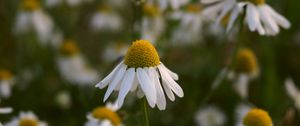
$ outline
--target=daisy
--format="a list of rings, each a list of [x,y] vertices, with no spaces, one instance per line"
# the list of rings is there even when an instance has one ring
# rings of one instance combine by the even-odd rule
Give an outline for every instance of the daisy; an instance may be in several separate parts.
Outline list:
[[[117,113],[115,112],[119,109],[118,108],[116,103],[112,103],[108,102],[105,107],[99,107],[95,108],[92,112],[88,113],[87,117],[88,121],[85,124],[85,126],[122,126],[121,119]]]
[[[15,82],[14,83],[14,79],[12,73],[9,71],[4,69],[0,69],[0,98],[6,98],[10,97],[11,93],[11,89]]]
[[[268,113],[265,111],[261,109],[254,108],[252,109],[247,113],[243,119],[243,126],[273,126],[272,120]]]
[[[175,10],[180,8],[182,6],[188,3],[190,1],[188,0],[148,0],[147,2],[151,3],[152,4],[156,4],[162,9],[160,10],[165,10],[169,8],[170,7],[172,8],[170,9],[175,9]]]
[[[294,102],[295,106],[298,110],[300,113],[300,92],[296,85],[295,84],[292,79],[289,78],[285,80],[285,85],[286,91],[288,95]]]
[[[71,98],[71,94],[67,91],[59,91],[61,92],[57,93],[55,100],[59,107],[63,109],[67,109],[70,108],[72,102]]]
[[[213,106],[207,106],[209,107],[202,108],[198,110],[195,116],[195,119],[198,126],[223,126],[225,124],[226,120],[226,118],[223,112],[218,109],[217,107]]]
[[[86,61],[82,55],[80,53],[79,49],[73,40],[65,40],[65,41],[60,49],[60,54],[58,57],[57,61],[58,67],[62,77],[71,83],[83,85],[90,84],[94,82],[98,81],[99,75],[97,71],[91,68],[87,65]]]
[[[246,115],[253,107],[249,105],[243,103],[239,103],[236,108],[235,111],[235,116],[236,126],[243,126],[243,119]]]
[[[174,73],[164,66],[161,62],[157,52],[155,48],[149,41],[145,40],[136,40],[131,46],[128,50],[126,54],[125,59],[119,63],[111,73],[95,86],[102,89],[108,86],[107,92],[105,94],[103,101],[106,101],[113,91],[119,91],[117,102],[118,107],[122,106],[125,98],[129,91],[133,92],[139,90],[140,97],[145,95],[149,105],[154,108],[156,104],[160,110],[164,110],[166,107],[166,101],[164,91],[170,100],[174,102],[175,98],[174,93],[179,97],[183,97],[184,95],[182,88],[174,81],[178,79],[178,74]]]
[[[27,33],[32,30],[34,30],[40,42],[44,45],[49,41],[51,40],[53,32],[54,26],[53,22],[49,15],[48,15],[42,10],[38,0],[22,0],[21,5],[21,9],[17,15],[15,25],[15,29],[16,34],[23,34]]]
[[[141,38],[144,39],[148,40],[151,42],[156,42],[157,40],[163,33],[165,27],[165,23],[164,19],[161,14],[160,10],[157,6],[149,4],[145,4],[143,8],[143,10],[144,14],[141,20]]]
[[[109,47],[106,47],[102,56],[105,61],[109,63],[113,62],[122,57],[126,54],[127,48],[128,50],[129,45],[125,44],[126,43],[116,42],[117,43],[112,42],[107,46]]]
[[[44,122],[39,120],[37,116],[34,113],[30,112],[21,112],[19,116],[20,117],[14,118],[9,122],[3,125],[6,126],[47,126],[47,123]]]
[[[98,10],[97,12],[93,14],[90,24],[91,24],[91,28],[95,31],[118,31],[122,29],[123,25],[122,19],[121,19],[120,15],[118,15],[115,11],[114,12],[110,6],[102,5],[98,8]]]
[[[242,98],[246,98],[248,97],[248,93],[249,81],[256,78],[259,74],[259,69],[256,57],[253,51],[247,48],[241,48],[243,49],[239,49],[235,58],[234,71],[230,73],[229,72],[230,79],[232,79],[235,81],[233,85],[235,90],[241,97]]]

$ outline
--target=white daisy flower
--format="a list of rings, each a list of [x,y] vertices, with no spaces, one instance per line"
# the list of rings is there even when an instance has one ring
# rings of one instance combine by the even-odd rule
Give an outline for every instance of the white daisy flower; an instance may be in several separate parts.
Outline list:
[[[105,61],[109,63],[116,61],[117,59],[125,55],[127,50],[129,46],[130,45],[128,45],[124,43],[119,42],[113,43],[112,42],[107,46],[109,47],[106,47],[102,56]]]
[[[167,68],[161,63],[158,55],[155,48],[151,43],[146,40],[139,40],[134,42],[127,52],[124,60],[119,63],[111,73],[95,86],[102,89],[108,86],[107,92],[105,94],[103,101],[106,101],[113,91],[120,91],[117,100],[118,107],[122,106],[125,98],[129,91],[133,92],[138,90],[140,97],[145,95],[149,104],[152,108],[156,105],[160,110],[164,110],[166,107],[166,101],[164,91],[172,102],[176,99],[173,93],[182,98],[184,95],[182,88],[174,81],[178,79],[178,74],[174,73]]]
[[[47,126],[47,123],[39,120],[37,116],[34,113],[30,112],[21,112],[19,116],[20,117],[14,118],[9,122],[5,124],[3,125],[5,126]]]
[[[149,4],[145,4],[143,10],[144,11],[144,15],[141,20],[141,38],[147,40],[148,40],[151,42],[156,42],[158,38],[162,35],[165,28],[165,21],[161,14],[160,9],[154,5]]]
[[[102,5],[103,6],[100,6],[97,12],[93,14],[90,24],[92,29],[95,31],[120,31],[122,29],[123,25],[122,18],[115,12],[114,12],[110,6],[106,6]]]
[[[175,9],[175,10],[180,8],[182,6],[188,3],[190,1],[188,0],[148,0],[147,2],[152,4],[156,4],[162,9],[160,10],[165,10],[169,8],[170,7],[172,8],[170,9]]]
[[[72,101],[71,94],[67,91],[62,91],[58,93],[57,94],[55,100],[59,107],[64,108],[62,109],[66,109],[70,108]]]
[[[241,97],[242,98],[247,98],[248,96],[248,92],[249,82],[251,79],[255,79],[259,74],[259,69],[256,57],[253,51],[249,49],[245,48],[243,48],[238,50],[237,55],[235,60],[234,71],[227,74],[231,75],[231,78],[229,78],[234,80],[234,85],[233,83],[234,88],[236,91]]]
[[[289,96],[294,102],[295,106],[298,110],[300,113],[300,92],[296,85],[295,84],[292,79],[289,78],[285,80],[285,85],[286,91]]]
[[[260,109],[254,108],[250,110],[249,110],[245,116],[243,118],[243,125],[241,126],[273,126],[273,123],[271,118],[268,113],[269,112],[265,112],[267,111]]]
[[[95,82],[98,81],[99,75],[97,71],[93,69],[88,66],[86,61],[80,53],[78,48],[74,41],[72,40],[65,40],[61,48],[61,53],[58,57],[57,61],[58,67],[60,71],[62,77],[71,83],[83,85],[90,84]]]
[[[236,108],[235,111],[235,118],[236,126],[243,126],[243,119],[246,115],[253,107],[249,105],[243,103],[239,103]]]
[[[50,16],[45,13],[41,8],[38,1],[36,0],[23,0],[21,4],[21,9],[17,15],[16,19],[15,30],[16,34],[23,34],[29,32],[30,30],[34,30],[40,42],[44,45],[49,41],[51,40],[53,34],[54,26],[53,22]]]
[[[10,97],[11,93],[11,89],[15,82],[12,74],[10,71],[3,69],[1,69],[0,72],[0,98],[6,98]]]
[[[216,107],[214,106],[207,106],[209,107],[202,108],[197,111],[195,116],[195,120],[197,124],[197,126],[221,126],[225,125],[226,119],[226,117],[223,112]]]
[[[121,118],[119,116],[116,112],[118,109],[117,105],[116,103],[112,103],[108,102],[105,107],[99,107],[95,108],[92,112],[88,113],[87,117],[88,121],[85,124],[85,126],[122,126]]]

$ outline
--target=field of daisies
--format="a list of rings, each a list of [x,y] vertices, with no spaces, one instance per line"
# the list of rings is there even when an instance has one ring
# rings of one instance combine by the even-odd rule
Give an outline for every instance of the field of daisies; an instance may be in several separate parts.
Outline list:
[[[300,0],[295,0],[0,0],[0,126],[300,126]]]

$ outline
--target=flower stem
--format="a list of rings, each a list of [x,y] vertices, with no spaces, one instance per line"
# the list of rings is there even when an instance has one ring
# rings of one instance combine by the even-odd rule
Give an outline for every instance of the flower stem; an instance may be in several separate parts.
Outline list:
[[[148,111],[146,98],[143,98],[143,102],[142,107],[143,105],[144,120],[145,123],[144,126],[149,126],[149,122]]]

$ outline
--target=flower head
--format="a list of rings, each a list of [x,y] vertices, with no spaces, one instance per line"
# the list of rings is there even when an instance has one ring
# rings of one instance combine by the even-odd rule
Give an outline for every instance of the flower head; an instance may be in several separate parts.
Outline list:
[[[255,76],[257,75],[259,70],[258,71],[258,66],[256,57],[252,50],[245,48],[241,48],[243,49],[238,50],[236,58],[236,62],[235,71],[238,73],[242,73],[250,75]]]
[[[272,121],[268,113],[265,111],[261,109],[254,109],[250,110],[244,118],[243,121],[244,126],[273,126]]]
[[[37,116],[34,113],[30,112],[21,112],[18,118],[15,118],[6,124],[4,125],[11,126],[46,126],[48,125],[44,122],[39,120]]]
[[[37,0],[22,0],[21,7],[23,10],[32,11],[40,8],[39,1]]]
[[[9,71],[4,69],[0,69],[0,80],[8,80],[12,78],[12,73]]]
[[[198,13],[202,11],[202,7],[198,4],[188,4],[185,8],[187,12],[194,13]]]
[[[222,111],[218,108],[214,106],[208,106],[210,107],[203,108],[198,110],[198,111],[195,116],[196,124],[197,122],[198,126],[220,126],[224,125],[225,121],[226,121],[226,117]]]
[[[73,40],[69,39],[68,39],[64,41],[63,46],[62,44],[60,51],[62,52],[60,53],[66,56],[71,56],[75,54],[79,53],[79,49],[75,42]]]
[[[101,120],[103,119],[107,119],[111,121],[113,125],[117,126],[121,124],[121,120],[119,116],[113,111],[105,107],[99,107],[95,109],[92,112],[92,116],[97,119]]]
[[[160,10],[157,6],[150,4],[145,4],[143,8],[143,11],[145,15],[150,17],[154,17],[160,14]]]
[[[256,5],[261,5],[265,4],[265,0],[248,0],[251,2]]]

